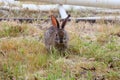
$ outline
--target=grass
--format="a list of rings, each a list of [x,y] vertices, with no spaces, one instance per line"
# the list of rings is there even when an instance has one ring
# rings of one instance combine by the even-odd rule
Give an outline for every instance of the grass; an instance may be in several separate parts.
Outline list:
[[[46,28],[50,26],[50,21],[38,21],[31,23],[33,24],[26,23],[22,23],[11,21],[4,21],[0,22],[0,80],[120,80],[120,28],[120,24],[116,22],[117,23],[109,23],[105,24],[103,21],[93,24],[87,23],[89,22],[83,23],[85,22],[74,23],[74,21],[68,22],[66,29],[68,31],[70,39],[69,43],[69,47],[67,51],[65,56],[59,54],[58,50],[52,49],[54,50],[50,53],[47,52],[43,43],[43,34],[46,29]],[[56,15],[59,13],[57,11],[53,12],[52,11],[48,12],[34,11],[30,11],[26,9],[27,10],[19,11],[12,11],[6,10],[5,13],[0,13],[0,17],[7,18],[13,17],[22,18],[20,17],[29,18],[48,18],[48,17],[52,12]],[[90,10],[80,12],[72,10],[68,12],[73,16],[71,17],[83,17],[94,16],[115,15],[119,15],[119,13],[112,14],[102,13],[96,13],[89,11]],[[40,4],[38,3],[34,2],[35,4]],[[28,3],[33,3],[32,1]],[[42,4],[46,4],[44,3],[39,3]]]
[[[0,22],[0,76],[1,74],[0,79],[3,80],[55,80],[96,80],[94,79],[103,80],[119,80],[120,78],[120,49],[119,36],[117,35],[120,31],[119,24],[113,24],[111,27],[111,24],[105,24],[97,23],[92,25],[88,23],[84,23],[76,24],[72,22],[70,23],[66,26],[66,30],[68,31],[70,37],[69,46],[65,56],[60,55],[58,51],[54,50],[53,51],[52,53],[48,53],[45,48],[43,42],[43,38],[44,28],[43,31],[31,24],[23,23],[22,24],[15,22]],[[67,26],[72,25],[71,28]],[[84,27],[82,26],[85,25]]]

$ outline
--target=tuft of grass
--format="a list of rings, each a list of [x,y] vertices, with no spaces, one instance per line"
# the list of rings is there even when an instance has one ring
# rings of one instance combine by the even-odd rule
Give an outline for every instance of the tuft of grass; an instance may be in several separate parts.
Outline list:
[[[7,23],[2,23],[0,26],[0,37],[15,37],[20,35],[25,32],[25,30],[27,27],[26,26],[16,25],[11,24]]]
[[[113,80],[119,80],[120,78],[120,73],[119,72],[111,71],[106,74],[107,79],[111,80],[115,79]]]
[[[31,35],[32,36],[36,35],[40,35],[40,33],[41,31],[35,27],[27,24],[25,23],[19,24],[21,23],[11,22],[1,22],[0,29],[0,38],[7,37],[15,37],[26,36]]]

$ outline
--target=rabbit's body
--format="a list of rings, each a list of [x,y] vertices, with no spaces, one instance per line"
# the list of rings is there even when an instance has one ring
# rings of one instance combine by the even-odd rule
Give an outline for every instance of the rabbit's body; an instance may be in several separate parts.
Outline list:
[[[67,48],[68,44],[68,40],[69,40],[67,32],[64,30],[64,26],[65,25],[68,18],[67,17],[62,25],[63,25],[62,27],[60,27],[58,22],[56,18],[53,16],[53,21],[52,19],[53,26],[52,26],[49,28],[48,29],[45,33],[44,35],[45,45],[47,49],[47,50],[51,50],[52,47],[53,49],[53,47],[59,50],[59,51],[63,51]]]
[[[59,50],[65,50],[67,48],[68,40],[69,40],[67,32],[65,30],[61,31],[62,34],[64,34],[65,40],[64,39],[62,43],[62,39],[60,44],[60,38],[59,41],[56,37],[56,35],[58,32],[55,28],[51,27],[45,32],[44,37],[45,35],[44,39],[45,37],[45,45],[48,50],[49,50],[53,47],[57,48]],[[62,33],[62,32],[63,32],[64,33]],[[61,34],[61,36],[62,36],[62,35]]]
[[[54,28],[52,27],[51,27],[45,32],[44,36],[46,49],[47,48],[49,51],[55,44],[54,40],[55,38],[55,34],[56,32]]]

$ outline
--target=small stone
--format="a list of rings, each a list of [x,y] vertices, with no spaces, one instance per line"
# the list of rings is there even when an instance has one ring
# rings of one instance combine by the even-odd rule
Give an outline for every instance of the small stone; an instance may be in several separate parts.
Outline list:
[[[89,61],[95,61],[95,58],[89,58]]]

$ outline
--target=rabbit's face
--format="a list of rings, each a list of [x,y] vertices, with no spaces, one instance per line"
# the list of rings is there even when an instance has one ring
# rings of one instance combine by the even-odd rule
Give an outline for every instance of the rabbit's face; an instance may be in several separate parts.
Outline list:
[[[67,42],[67,38],[66,33],[63,29],[58,29],[60,30],[57,30],[55,37],[56,35],[55,39],[55,42],[58,44],[63,44]]]
[[[67,43],[68,39],[67,37],[67,33],[64,29],[65,26],[68,19],[69,19],[70,15],[67,15],[69,16],[65,19],[64,20],[61,25],[59,23],[57,19],[53,16],[51,16],[51,19],[53,27],[55,30],[56,31],[54,37],[55,35],[55,43],[58,44],[62,45],[63,44]]]

